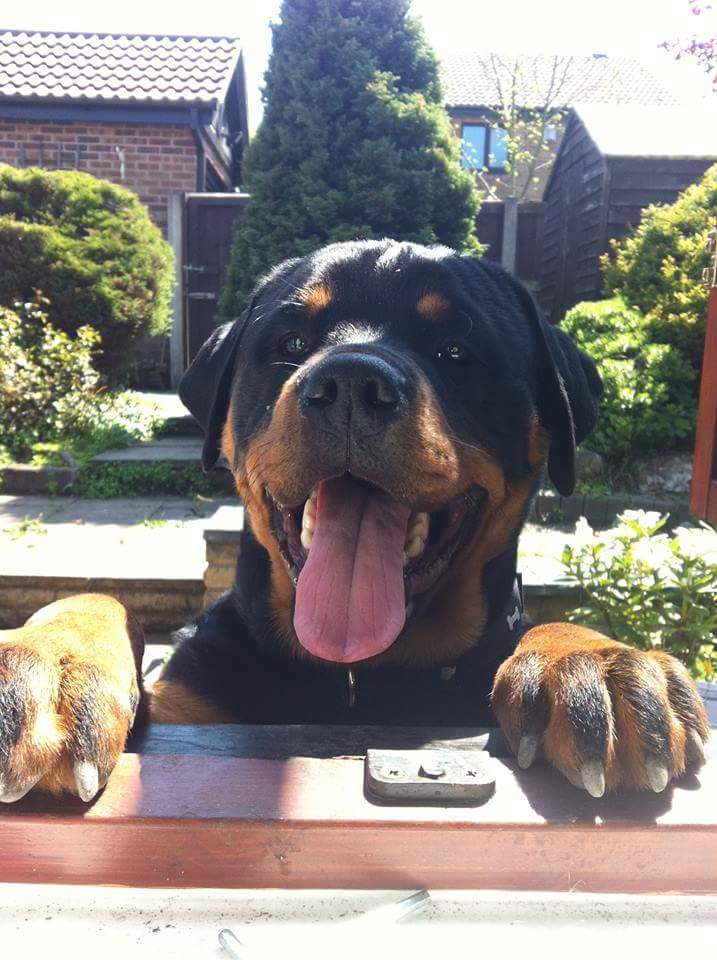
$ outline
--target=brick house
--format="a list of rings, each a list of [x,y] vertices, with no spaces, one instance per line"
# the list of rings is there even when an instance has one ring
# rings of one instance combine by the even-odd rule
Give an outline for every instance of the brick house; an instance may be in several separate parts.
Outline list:
[[[483,167],[485,181],[497,191],[499,199],[505,195],[505,187],[498,183],[505,174],[506,150],[496,110],[509,99],[510,84],[518,62],[516,100],[518,105],[528,109],[537,109],[550,102],[557,115],[555,122],[546,124],[541,162],[536,182],[528,184],[524,201],[540,201],[563,135],[567,112],[575,103],[632,104],[649,106],[678,105],[680,98],[642,63],[628,57],[588,56],[548,56],[502,57],[494,53],[453,53],[444,58],[442,74],[446,107],[462,143],[464,167],[478,170]]]
[[[239,40],[234,37],[159,36],[8,31],[0,32],[0,162],[23,166],[81,170],[130,188],[146,203],[154,220],[167,235],[170,196],[189,191],[232,191],[238,183],[242,153],[248,138],[244,68]]]

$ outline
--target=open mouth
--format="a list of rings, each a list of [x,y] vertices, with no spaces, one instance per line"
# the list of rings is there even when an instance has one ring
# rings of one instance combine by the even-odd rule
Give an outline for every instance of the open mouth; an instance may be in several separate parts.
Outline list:
[[[335,662],[354,662],[380,654],[393,643],[405,625],[407,604],[431,587],[449,566],[453,558],[478,527],[486,492],[476,486],[435,511],[412,511],[375,486],[349,475],[322,481],[300,507],[286,507],[271,499],[274,534],[296,589],[294,624],[299,642],[314,655]]]

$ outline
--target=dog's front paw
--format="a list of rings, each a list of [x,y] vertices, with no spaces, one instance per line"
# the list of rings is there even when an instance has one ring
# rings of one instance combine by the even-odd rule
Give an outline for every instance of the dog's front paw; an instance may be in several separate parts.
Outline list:
[[[709,733],[705,708],[686,669],[675,658],[660,652],[645,653],[608,639],[591,630],[567,624],[549,624],[529,630],[515,654],[503,663],[496,677],[492,697],[494,711],[522,769],[529,767],[537,755],[543,755],[574,785],[597,797],[618,787],[662,791],[671,780],[704,763],[704,745]]]
[[[107,780],[126,743],[141,695],[132,650],[117,643],[113,651],[88,640],[86,627],[72,615],[66,615],[0,635],[0,802],[11,803],[23,797],[34,787],[53,794],[72,793],[89,802]],[[94,627],[101,631],[103,624],[101,615]]]

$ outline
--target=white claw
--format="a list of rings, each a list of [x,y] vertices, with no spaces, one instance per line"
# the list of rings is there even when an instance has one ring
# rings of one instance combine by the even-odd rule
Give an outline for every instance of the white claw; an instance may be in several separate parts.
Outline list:
[[[694,766],[699,766],[703,764],[706,758],[704,745],[701,737],[695,729],[691,728],[687,730],[687,742],[686,746],[688,757],[688,761]]]
[[[663,791],[669,782],[670,777],[668,768],[662,761],[655,757],[649,756],[645,763],[648,780],[653,791],[659,793]]]
[[[73,766],[73,771],[78,794],[81,800],[87,802],[93,799],[99,790],[99,773],[96,765],[87,761],[76,761]]]
[[[36,779],[20,788],[13,789],[8,789],[6,784],[0,777],[0,802],[9,804],[18,801],[29,793],[39,780]]]
[[[602,761],[598,759],[592,759],[585,762],[580,771],[583,784],[588,793],[595,798],[599,798],[603,796],[605,792],[605,773]]]
[[[519,743],[517,753],[517,761],[520,768],[526,770],[531,766],[535,759],[539,747],[540,739],[537,735],[531,734],[522,736]]]

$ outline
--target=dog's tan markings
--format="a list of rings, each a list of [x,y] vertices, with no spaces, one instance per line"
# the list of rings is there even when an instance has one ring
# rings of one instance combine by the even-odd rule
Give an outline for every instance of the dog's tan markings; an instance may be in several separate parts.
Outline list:
[[[476,446],[457,443],[456,454],[460,461],[460,478],[456,490],[448,493],[446,500],[450,500],[473,483],[487,490],[487,500],[482,521],[471,542],[452,563],[431,594],[423,598],[424,612],[417,622],[409,626],[398,642],[383,655],[383,662],[398,663],[413,667],[424,667],[439,663],[449,663],[465,654],[480,633],[485,620],[485,600],[481,587],[482,572],[487,563],[502,552],[520,521],[536,478],[543,466],[547,450],[548,437],[535,418],[530,417],[528,432],[528,457],[530,464],[530,473],[517,484],[508,485],[498,462],[487,452]]]
[[[233,412],[230,406],[228,413],[222,432],[221,437],[220,448],[231,468],[234,471],[236,467],[236,453],[233,428]]]
[[[140,671],[144,640],[141,628],[116,599],[98,594],[88,594],[59,600],[41,609],[20,629],[0,633],[0,685],[9,684],[22,693],[22,716],[8,741],[0,745],[0,778],[7,792],[19,791],[37,782],[38,789],[54,794],[77,792],[74,766],[81,762],[95,769],[95,789],[105,781],[122,751],[142,693]]]
[[[446,313],[450,308],[450,301],[443,294],[436,292],[428,292],[423,294],[417,302],[416,309],[419,314],[423,319],[432,320],[438,319]]]
[[[301,292],[298,297],[300,301],[310,315],[315,314],[328,307],[332,301],[332,295],[331,291],[327,285],[323,283],[319,283]]]
[[[672,657],[661,652],[643,652],[607,638],[590,629],[564,622],[537,626],[525,634],[515,654],[502,664],[495,679],[492,697],[494,711],[509,741],[515,746],[528,730],[540,736],[545,757],[571,780],[580,782],[586,762],[600,760],[604,768],[604,787],[608,792],[620,785],[636,789],[654,789],[654,763],[659,762],[671,778],[679,777],[688,767],[698,767],[703,757],[699,743],[706,741],[709,729],[705,710],[687,670]],[[541,716],[525,708],[539,699],[552,707]],[[591,708],[576,725],[574,714],[576,703],[591,703]]]
[[[159,679],[154,685],[149,695],[149,704],[150,716],[153,722],[164,724],[190,723],[197,724],[219,724],[237,722],[235,717],[195,693],[179,681]]]
[[[486,563],[502,552],[519,522],[537,475],[545,460],[548,438],[533,415],[527,424],[526,476],[509,485],[499,461],[489,450],[454,435],[431,384],[424,378],[419,383],[413,410],[397,426],[388,440],[378,482],[394,497],[429,510],[438,509],[475,484],[488,493],[482,523],[471,544],[465,547],[424,604],[424,613],[387,652],[373,662],[426,666],[460,657],[474,641],[485,618],[485,605],[480,586],[481,573]],[[248,443],[242,471],[236,471],[237,488],[245,503],[253,531],[270,556],[272,564],[270,603],[279,635],[294,655],[304,658],[309,656],[295,640],[292,622],[293,586],[272,531],[271,511],[263,492],[267,486],[278,501],[289,504],[301,503],[326,472],[322,464],[322,449],[300,411],[293,377],[284,384],[266,430]]]

